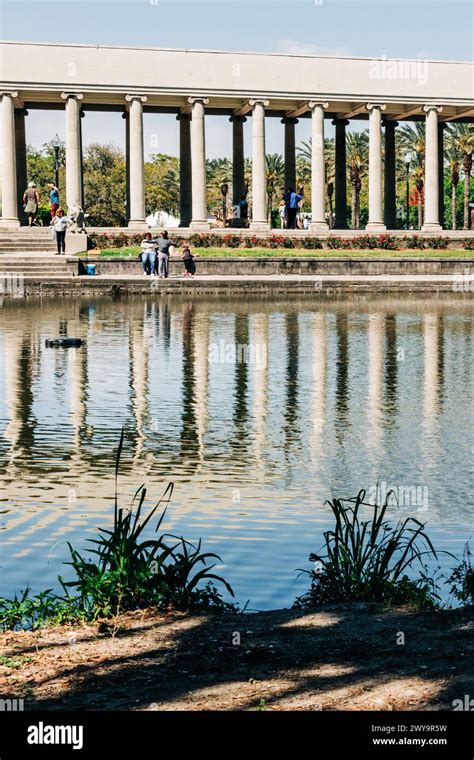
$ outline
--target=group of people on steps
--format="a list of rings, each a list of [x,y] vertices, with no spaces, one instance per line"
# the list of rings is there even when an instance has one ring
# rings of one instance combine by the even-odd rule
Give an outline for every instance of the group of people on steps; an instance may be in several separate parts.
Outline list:
[[[56,255],[65,254],[65,246],[66,232],[71,220],[64,212],[60,205],[59,196],[59,191],[54,183],[48,183],[51,221],[50,219],[50,224],[57,248]],[[27,187],[23,195],[23,204],[24,210],[28,217],[28,225],[30,228],[37,225],[36,219],[40,200],[35,182],[29,182]]]

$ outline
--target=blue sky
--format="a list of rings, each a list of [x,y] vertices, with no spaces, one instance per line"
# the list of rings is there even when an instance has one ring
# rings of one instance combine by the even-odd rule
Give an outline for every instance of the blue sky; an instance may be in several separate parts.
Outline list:
[[[361,56],[473,60],[474,16],[473,4],[467,0],[374,0],[370,2],[331,0],[216,0],[97,0],[93,2],[25,0],[0,1],[0,35],[2,39],[31,41],[213,49],[312,54],[333,54]],[[158,142],[158,151],[178,154],[178,125],[172,116],[145,116],[145,151],[156,152],[151,146]],[[118,114],[88,114],[83,122],[85,145],[94,141],[124,143],[123,121]],[[38,147],[57,132],[63,137],[56,115],[46,112],[34,112],[27,118],[27,140]],[[211,157],[231,154],[231,132],[227,120],[211,116],[207,121],[207,154]],[[283,152],[283,129],[272,119],[267,130],[267,152]],[[309,123],[304,119],[297,127],[297,140],[308,139]],[[246,144],[249,145],[249,122],[246,126]]]

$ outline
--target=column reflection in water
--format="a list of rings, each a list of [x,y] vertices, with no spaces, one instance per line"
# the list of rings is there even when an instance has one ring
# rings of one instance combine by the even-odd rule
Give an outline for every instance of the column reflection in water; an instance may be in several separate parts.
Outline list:
[[[285,439],[285,451],[287,456],[293,447],[299,436],[300,430],[298,423],[299,389],[298,383],[299,365],[299,322],[297,313],[287,313],[286,318],[287,361],[286,368],[286,395],[285,420],[285,427],[284,431]]]
[[[348,405],[349,399],[348,376],[349,351],[348,332],[348,315],[345,313],[336,313],[336,341],[337,347],[336,370],[336,379],[335,418],[334,422],[337,441],[341,446],[344,441],[344,437],[348,424]]]
[[[54,387],[55,395],[60,397],[61,401],[67,397],[66,387],[68,372],[68,350],[64,349],[56,349],[54,352]],[[58,336],[65,337],[69,336],[69,318],[59,318],[56,330]]]
[[[171,337],[171,314],[168,302],[166,297],[160,297],[159,304],[157,312],[158,334],[160,345],[168,354],[170,349]]]
[[[21,333],[15,332],[9,332],[5,340],[4,354],[5,358],[5,397],[9,420],[5,430],[4,437],[9,443],[7,474],[12,476],[17,459],[19,466],[26,467],[31,466],[34,443],[34,435],[36,423],[32,410],[33,402],[33,367],[32,334],[26,330]]]
[[[327,380],[327,322],[325,313],[318,313],[313,315],[312,326],[312,344],[313,350],[312,373],[312,423],[310,430],[311,463],[316,466],[320,463],[323,451],[323,437],[326,425],[326,402]]]
[[[138,318],[131,317],[129,324],[130,386],[130,399],[135,429],[134,434],[135,446],[134,457],[135,461],[139,459],[142,453],[146,438],[145,426],[149,419],[149,369],[148,364],[151,335],[151,326],[148,311],[148,306],[146,302],[143,306],[142,316]]]
[[[253,400],[252,413],[254,425],[254,439],[255,455],[258,467],[261,473],[261,477],[264,478],[264,469],[263,454],[265,449],[266,431],[267,405],[268,365],[268,316],[264,314],[254,314],[252,321],[252,354],[253,364],[252,368],[253,380]]]
[[[398,372],[397,349],[397,327],[396,316],[393,314],[387,314],[385,318],[385,331],[386,343],[385,366],[385,392],[386,426],[392,426],[395,422],[398,410],[397,394]]]
[[[182,345],[182,424],[180,436],[181,448],[180,460],[183,465],[194,465],[198,457],[199,445],[196,420],[196,408],[194,394],[196,382],[195,369],[194,334],[194,304],[190,302],[183,306]]]
[[[195,412],[196,430],[196,434],[198,446],[198,457],[200,466],[204,465],[205,455],[205,435],[207,430],[208,420],[208,376],[209,372],[208,359],[209,327],[209,315],[204,311],[195,315],[194,322],[194,376],[195,380],[193,394]]]
[[[385,318],[383,313],[370,313],[368,319],[367,335],[368,365],[368,401],[367,405],[368,433],[366,437],[367,445],[373,452],[380,452],[380,447],[383,434],[382,417],[382,396],[384,381],[385,328]]]
[[[248,426],[248,362],[246,359],[249,342],[249,318],[248,314],[237,314],[235,320],[235,345],[236,353],[235,376],[234,403],[234,412],[233,416],[234,434],[231,444],[235,449],[244,450],[248,442],[247,428]]]
[[[424,315],[423,320],[424,354],[423,413],[423,419],[425,432],[434,432],[441,408],[442,398],[444,355],[443,332],[443,324],[438,314],[429,313]]]
[[[82,337],[84,335],[86,342],[83,347],[68,350],[68,382],[70,397],[71,416],[73,431],[73,449],[72,458],[79,466],[82,458],[82,443],[84,439],[87,411],[88,389],[88,366],[89,310],[84,316],[86,320],[85,335],[81,323],[83,317],[81,313],[78,323],[78,328],[74,330],[74,335]]]

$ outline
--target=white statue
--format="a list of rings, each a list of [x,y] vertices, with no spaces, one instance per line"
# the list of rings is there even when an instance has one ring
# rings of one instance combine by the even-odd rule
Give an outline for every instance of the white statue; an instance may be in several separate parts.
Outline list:
[[[85,219],[88,218],[89,214],[85,214],[82,208],[77,205],[72,205],[68,210],[68,215],[71,220],[70,231],[73,232],[88,234],[85,225]]]

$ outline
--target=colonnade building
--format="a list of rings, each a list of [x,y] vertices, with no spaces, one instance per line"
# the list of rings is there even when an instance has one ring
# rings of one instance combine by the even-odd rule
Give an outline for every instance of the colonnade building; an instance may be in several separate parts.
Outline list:
[[[326,232],[324,135],[326,119],[335,124],[335,229],[346,228],[346,128],[352,118],[369,120],[369,210],[367,231],[378,232],[396,227],[395,133],[397,125],[406,120],[426,121],[424,232],[439,233],[443,216],[443,129],[449,121],[474,122],[474,65],[467,62],[375,59],[328,56],[282,55],[212,51],[2,42],[0,48],[1,227],[19,227],[21,197],[26,181],[25,117],[33,109],[55,109],[66,124],[66,205],[83,207],[81,118],[89,111],[120,111],[125,118],[129,228],[145,228],[143,112],[175,114],[179,131],[181,225],[196,230],[209,229],[206,199],[206,172],[205,123],[207,115],[219,115],[229,122],[233,140],[233,202],[237,203],[245,192],[243,123],[250,118],[252,127],[251,229],[260,232],[268,231],[265,146],[265,129],[268,118],[279,118],[284,132],[285,186],[296,186],[295,125],[300,118],[311,118],[311,233]]]

